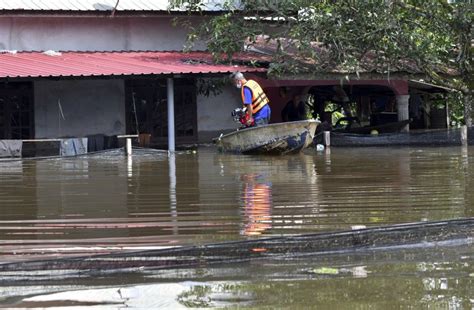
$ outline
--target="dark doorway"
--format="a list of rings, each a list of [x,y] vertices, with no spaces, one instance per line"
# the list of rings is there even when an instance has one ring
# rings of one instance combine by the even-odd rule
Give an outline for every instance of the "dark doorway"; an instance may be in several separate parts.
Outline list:
[[[34,120],[33,97],[33,88],[32,83],[28,82],[24,83],[15,83],[0,83],[0,139],[30,139],[34,138]]]
[[[130,80],[126,81],[126,101],[127,133],[134,134],[149,135],[145,143],[153,147],[163,147],[167,145],[168,139],[167,95],[167,86],[166,79],[148,79],[144,80]],[[197,123],[196,100],[196,90],[194,80],[190,79],[174,79],[175,127],[175,140],[177,145],[189,144],[193,144],[197,142]]]

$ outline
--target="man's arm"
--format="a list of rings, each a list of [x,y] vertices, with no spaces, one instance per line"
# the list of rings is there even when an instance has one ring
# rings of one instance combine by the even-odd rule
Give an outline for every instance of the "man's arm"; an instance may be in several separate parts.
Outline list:
[[[244,104],[247,108],[247,110],[248,120],[247,125],[249,125],[252,123],[253,119],[252,99],[252,94],[251,90],[247,87],[244,86]]]
[[[248,118],[247,125],[251,125],[253,121],[253,112],[252,105],[250,104],[248,105],[247,106],[247,110]]]

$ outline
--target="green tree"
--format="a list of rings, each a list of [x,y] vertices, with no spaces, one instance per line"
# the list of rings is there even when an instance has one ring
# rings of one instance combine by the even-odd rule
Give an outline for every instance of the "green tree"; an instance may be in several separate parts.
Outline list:
[[[234,53],[251,46],[263,38],[267,44],[273,44],[275,48],[269,74],[334,71],[357,75],[361,72],[372,71],[389,75],[393,71],[411,69],[424,74],[429,80],[457,90],[463,94],[465,121],[468,126],[472,126],[472,60],[473,6],[471,1],[457,1],[449,4],[447,0],[289,0],[258,0],[236,1],[227,0],[222,2],[222,13],[211,17],[208,23],[190,29],[188,42],[192,45],[196,40],[204,40],[213,54],[222,60],[231,60]],[[188,10],[194,10],[201,8],[202,1],[188,1]],[[174,0],[175,4],[183,5],[184,1]]]

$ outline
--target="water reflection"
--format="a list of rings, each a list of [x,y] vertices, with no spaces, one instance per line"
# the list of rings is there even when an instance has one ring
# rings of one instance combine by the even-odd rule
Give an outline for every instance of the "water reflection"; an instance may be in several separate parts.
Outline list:
[[[43,258],[47,255],[56,256],[101,253],[113,251],[200,244],[266,236],[294,234],[346,229],[356,226],[369,226],[474,216],[474,180],[473,152],[472,148],[396,148],[348,149],[334,148],[329,152],[312,152],[288,156],[268,157],[219,154],[212,148],[203,148],[195,152],[183,152],[169,155],[165,152],[136,152],[128,158],[121,153],[75,158],[32,161],[0,162],[0,246],[0,261]]]
[[[314,156],[306,154],[300,154],[292,156],[267,157],[230,155],[217,154],[214,161],[214,165],[220,167],[220,174],[223,179],[227,177],[227,181],[221,180],[222,184],[227,184],[235,190],[235,183],[237,186],[241,218],[241,225],[240,234],[244,236],[255,236],[290,233],[296,229],[310,229],[319,225],[314,222],[321,209],[319,205],[321,191]]]
[[[474,285],[472,270],[474,255],[471,245],[459,246],[439,246],[432,248],[403,249],[383,251],[364,251],[317,256],[283,257],[268,258],[247,263],[222,264],[189,269],[183,268],[167,270],[146,270],[114,275],[103,274],[99,277],[64,280],[49,286],[40,286],[32,281],[23,283],[21,291],[16,285],[8,286],[8,282],[3,282],[0,299],[6,299],[5,305],[23,308],[44,306],[48,304],[66,307],[75,307],[89,304],[143,308],[234,308],[243,307],[262,308],[335,309],[396,308],[470,309],[474,304],[472,300],[472,289]],[[7,299],[12,296],[21,296],[17,299]]]
[[[253,173],[251,174],[244,174],[240,176],[243,188],[243,227],[241,234],[248,236],[256,236],[260,235],[272,226],[271,222],[272,204],[271,182],[266,181],[266,176]]]
[[[170,208],[172,221],[174,225],[173,226],[173,233],[174,235],[178,234],[177,217],[178,217],[177,210],[176,186],[176,156],[174,152],[170,152],[168,156],[169,168],[169,182]]]
[[[133,175],[133,160],[132,156],[127,156],[127,171],[128,173],[127,175],[130,179]]]
[[[197,153],[187,152],[172,154],[153,152],[137,152],[131,157],[116,154],[52,160],[0,162],[0,262],[40,259],[220,242],[250,238],[349,229],[355,225],[374,226],[427,220],[431,221],[474,216],[474,148],[396,148],[348,149],[334,148],[329,152],[312,152],[290,156],[266,157],[217,154],[213,148],[199,149]],[[397,255],[392,252],[346,257],[257,261],[249,264],[187,270],[137,272],[116,276],[86,277],[48,286],[36,283],[34,274],[20,286],[0,283],[0,299],[35,294],[82,289],[98,290],[108,286],[118,290],[117,283],[138,288],[139,297],[128,296],[128,305],[157,305],[166,301],[177,308],[193,301],[193,294],[210,292],[212,306],[220,306],[289,307],[309,308],[316,304],[322,307],[363,308],[369,303],[382,307],[397,307],[472,308],[473,272],[473,244],[463,250],[435,248],[432,253],[407,252]],[[171,282],[178,291],[166,291],[163,286],[151,288],[145,284],[149,282]],[[145,296],[162,288],[168,295],[160,300]],[[183,283],[186,279],[202,283]]]

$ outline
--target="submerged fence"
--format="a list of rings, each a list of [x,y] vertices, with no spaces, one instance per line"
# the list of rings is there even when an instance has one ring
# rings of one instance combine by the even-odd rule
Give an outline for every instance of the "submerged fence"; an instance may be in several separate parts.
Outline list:
[[[40,139],[12,140],[0,140],[0,158],[21,158],[40,157],[63,156],[74,156],[127,146],[131,143],[123,144],[122,138],[127,138],[129,143],[131,138],[138,138],[138,135],[107,136],[105,135],[93,135],[81,138]],[[474,127],[462,128],[412,131],[408,133],[391,133],[374,135],[345,133],[339,132],[330,132],[330,146],[441,146],[474,145]],[[314,139],[314,144],[324,144],[324,132],[320,132]]]
[[[324,255],[331,254],[395,249],[399,248],[430,247],[442,245],[451,242],[458,244],[474,244],[474,218],[461,219],[433,222],[423,222],[362,229],[349,231],[323,233],[283,237],[262,238],[254,240],[238,241],[198,246],[172,248],[168,249],[121,253],[72,258],[60,258],[52,260],[30,261],[0,264],[0,278],[4,281],[19,279],[22,274],[28,275],[33,271],[52,272],[59,271],[63,277],[66,272],[73,276],[77,274],[131,270],[135,268],[143,268],[164,269],[186,267],[200,267],[212,264],[219,264],[243,262],[261,258],[273,258],[296,257],[300,255]]]
[[[124,146],[123,139],[126,139],[126,148],[131,150],[131,138],[138,138],[138,135],[122,135],[110,136],[99,134],[85,137],[79,138],[32,139],[0,140],[0,158],[27,158],[38,157],[75,156],[119,148]]]

